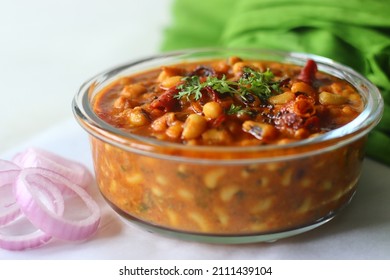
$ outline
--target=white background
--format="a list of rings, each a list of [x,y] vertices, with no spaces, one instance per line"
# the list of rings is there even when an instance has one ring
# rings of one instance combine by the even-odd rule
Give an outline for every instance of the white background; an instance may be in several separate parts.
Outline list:
[[[14,0],[10,1],[0,0],[0,154],[9,148],[25,141],[35,134],[68,118],[72,118],[71,100],[81,84],[90,77],[108,68],[124,62],[157,53],[159,49],[164,30],[170,22],[171,0],[68,0],[64,1],[52,0]]]

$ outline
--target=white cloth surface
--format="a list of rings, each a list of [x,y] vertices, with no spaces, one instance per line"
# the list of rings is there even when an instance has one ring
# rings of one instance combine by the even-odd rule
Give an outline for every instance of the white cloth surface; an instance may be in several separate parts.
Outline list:
[[[0,249],[0,260],[27,259],[47,260],[90,259],[110,260],[127,259],[204,259],[320,259],[390,259],[390,168],[368,159],[364,163],[361,179],[359,183],[357,192],[350,205],[331,221],[311,231],[292,237],[280,240],[273,243],[262,243],[239,245],[218,245],[184,241],[166,237],[127,224],[105,203],[95,185],[90,191],[99,204],[102,212],[102,219],[97,233],[89,240],[82,242],[67,242],[54,239],[48,244],[41,248],[18,252],[8,251]],[[92,172],[92,161],[87,133],[73,119],[69,119],[27,141],[23,144],[7,151],[0,157],[4,159],[11,159],[13,155],[28,147],[39,147],[81,162],[88,166]]]

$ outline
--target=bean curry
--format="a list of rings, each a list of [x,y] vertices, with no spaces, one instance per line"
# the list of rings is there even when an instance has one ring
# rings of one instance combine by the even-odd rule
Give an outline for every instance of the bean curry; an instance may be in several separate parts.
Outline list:
[[[93,99],[93,110],[105,122],[126,132],[165,142],[188,146],[247,147],[270,145],[282,145],[319,136],[349,123],[362,112],[364,105],[362,98],[353,86],[344,80],[319,71],[315,62],[309,59],[305,67],[269,61],[244,60],[237,56],[224,59],[179,63],[120,78],[101,90]],[[343,206],[351,197],[355,189],[361,163],[363,140],[352,143],[325,154],[321,154],[299,160],[290,160],[256,164],[223,164],[211,166],[185,162],[164,160],[126,152],[110,144],[92,138],[96,173],[99,186],[106,199],[123,213],[145,222],[166,228],[184,231],[218,234],[247,234],[285,230],[309,224],[330,214]]]

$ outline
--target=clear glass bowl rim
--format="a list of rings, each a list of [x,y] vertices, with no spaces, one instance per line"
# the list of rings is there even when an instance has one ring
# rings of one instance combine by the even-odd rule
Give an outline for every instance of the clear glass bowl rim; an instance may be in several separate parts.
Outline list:
[[[191,151],[199,153],[245,153],[287,149],[291,149],[323,143],[332,142],[332,144],[318,149],[314,149],[299,153],[257,158],[224,160],[224,164],[228,164],[277,161],[299,158],[327,152],[348,144],[366,135],[377,125],[383,113],[383,100],[378,88],[367,79],[351,68],[328,58],[312,54],[263,49],[243,48],[198,48],[167,52],[143,58],[119,65],[94,76],[81,85],[72,102],[72,107],[74,115],[79,124],[92,136],[127,151],[151,157],[208,164],[219,160],[203,158],[191,158],[183,156],[155,152],[153,147],[162,147],[179,151]],[[351,122],[339,128],[315,137],[281,145],[270,145],[238,147],[234,146],[191,146],[163,141],[126,132],[105,122],[94,113],[91,104],[92,97],[98,92],[97,88],[102,85],[108,85],[110,81],[117,80],[124,72],[151,62],[164,61],[177,63],[201,54],[205,55],[210,54],[210,58],[217,57],[216,54],[227,56],[244,53],[255,59],[257,56],[275,58],[268,60],[299,65],[303,65],[309,59],[313,59],[317,63],[319,70],[345,79],[357,88],[365,103],[364,109],[360,115]],[[164,65],[156,63],[151,69]],[[341,141],[334,142],[337,138]],[[147,71],[147,67],[141,71]]]

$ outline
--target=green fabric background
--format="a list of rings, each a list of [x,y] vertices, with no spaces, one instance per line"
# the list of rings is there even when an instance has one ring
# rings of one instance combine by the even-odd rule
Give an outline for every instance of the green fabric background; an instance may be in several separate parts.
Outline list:
[[[380,88],[385,104],[384,114],[379,125],[370,133],[367,148],[367,155],[390,166],[390,0],[211,0],[175,0],[172,7],[173,19],[171,26],[166,29],[162,46],[163,51],[188,48],[221,46],[226,47],[252,47],[311,53],[327,57],[351,67],[365,76]]]

